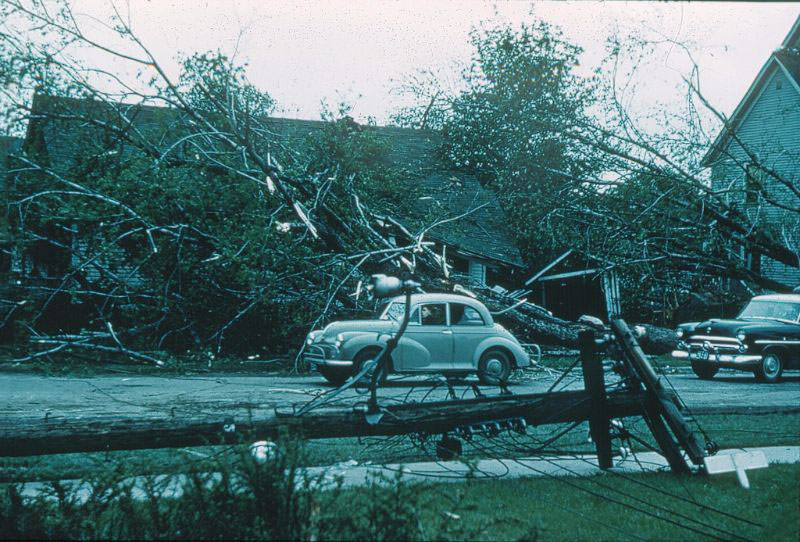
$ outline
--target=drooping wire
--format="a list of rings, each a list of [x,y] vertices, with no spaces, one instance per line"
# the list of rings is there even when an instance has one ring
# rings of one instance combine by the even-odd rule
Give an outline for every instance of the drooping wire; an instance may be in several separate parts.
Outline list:
[[[662,489],[631,476],[618,472],[609,469],[607,472],[614,476],[620,477],[633,483],[678,500],[692,504],[700,508],[758,527],[763,527],[763,525],[752,521],[699,502],[695,499],[690,499]],[[573,457],[590,465],[596,465],[581,455],[574,454]],[[648,445],[643,441],[634,435],[628,432],[627,437],[631,437],[645,445]],[[640,468],[644,471],[644,467],[634,453],[634,458]],[[519,440],[513,435],[509,434],[510,438],[516,442]],[[652,450],[660,454],[659,450]]]

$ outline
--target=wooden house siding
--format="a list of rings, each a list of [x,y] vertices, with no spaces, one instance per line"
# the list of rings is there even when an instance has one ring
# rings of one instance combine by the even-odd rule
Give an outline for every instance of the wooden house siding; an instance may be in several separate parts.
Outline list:
[[[737,123],[736,134],[748,149],[758,157],[760,163],[774,170],[800,188],[800,92],[795,84],[774,60],[763,86],[751,106]],[[713,164],[711,173],[712,187],[716,190],[733,189],[728,198],[730,203],[735,203],[747,212],[755,223],[771,223],[795,251],[800,253],[800,213],[788,211],[766,203],[760,205],[746,202],[743,190],[746,180],[745,170],[751,158],[732,137],[724,147],[719,159]],[[768,258],[763,258],[761,265],[765,276],[791,286],[800,285],[800,269],[783,264]],[[765,190],[774,199],[796,207],[799,201],[789,188],[773,178],[766,178]]]

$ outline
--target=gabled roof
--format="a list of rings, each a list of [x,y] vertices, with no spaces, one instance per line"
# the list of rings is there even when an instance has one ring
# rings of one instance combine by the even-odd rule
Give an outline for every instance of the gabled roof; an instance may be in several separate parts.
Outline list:
[[[782,49],[775,52],[773,56],[784,71],[792,83],[798,90],[800,93],[800,47],[796,47],[789,49]]]
[[[363,127],[372,132],[387,148],[386,160],[410,179],[417,179],[418,190],[409,196],[416,199],[415,205],[421,214],[441,220],[468,213],[466,217],[445,223],[430,230],[427,235],[452,247],[487,259],[521,267],[523,262],[506,223],[502,210],[494,194],[484,189],[474,176],[451,170],[439,159],[437,150],[441,143],[439,136],[433,132],[395,127]],[[148,140],[158,141],[160,150],[168,148],[181,137],[182,112],[164,107],[103,103],[95,101],[37,95],[34,100],[27,138],[31,141],[36,137],[42,142],[51,167],[65,172],[74,162],[76,157],[85,152],[87,138],[102,145],[104,130],[75,118],[77,112],[99,122],[107,123],[136,137],[139,133]],[[264,120],[273,140],[293,149],[307,144],[309,136],[320,135],[328,122],[278,118],[269,118]],[[411,217],[397,217],[405,220],[412,229],[426,225]],[[192,152],[175,147],[174,153]],[[65,120],[54,120],[63,113]],[[130,118],[130,125],[123,121]]]
[[[20,138],[8,136],[0,136],[0,187],[4,186],[6,173],[8,165],[8,156],[18,150],[22,144],[23,140]]]
[[[787,75],[796,90],[800,93],[800,17],[799,15],[789,32],[782,42],[780,48],[773,52],[762,67],[752,84],[728,120],[728,124],[736,128],[756,101],[766,83],[776,70],[781,70]],[[723,127],[701,162],[702,165],[708,167],[715,161],[727,143],[730,136],[728,128]]]

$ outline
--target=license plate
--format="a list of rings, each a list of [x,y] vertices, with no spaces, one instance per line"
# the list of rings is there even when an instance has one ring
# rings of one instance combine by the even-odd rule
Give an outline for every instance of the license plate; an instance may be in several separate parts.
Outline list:
[[[690,352],[690,359],[692,360],[707,361],[709,358],[709,352],[705,350],[700,350],[698,351],[694,351]]]

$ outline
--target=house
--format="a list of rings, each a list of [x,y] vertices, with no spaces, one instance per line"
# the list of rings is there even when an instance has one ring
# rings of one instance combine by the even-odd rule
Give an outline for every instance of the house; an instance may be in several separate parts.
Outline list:
[[[20,138],[8,136],[0,136],[0,191],[3,195],[3,200],[5,200],[6,188],[3,182],[5,178],[9,163],[9,156],[18,151],[24,141]],[[11,240],[8,225],[7,217],[4,213],[0,222],[0,250],[2,250],[2,255],[0,258],[0,269],[6,271],[10,263],[9,254],[9,244]]]
[[[442,222],[426,231],[425,239],[435,241],[434,249],[439,255],[444,252],[454,272],[465,274],[471,284],[483,284],[523,268],[523,263],[496,197],[482,187],[474,176],[451,170],[439,159],[437,152],[440,142],[436,133],[396,127],[369,127],[361,127],[371,132],[387,149],[385,159],[396,170],[416,180],[416,192],[410,194],[417,212],[408,217],[397,217],[413,234],[437,222]],[[27,151],[36,153],[54,171],[65,173],[79,161],[91,157],[92,153],[124,155],[130,151],[113,133],[118,130],[126,131],[129,137],[158,141],[160,150],[170,148],[173,155],[193,153],[186,145],[180,145],[183,113],[164,107],[118,104],[110,105],[90,100],[38,95],[33,98],[32,112],[23,147]],[[268,145],[299,150],[314,136],[320,134],[330,123],[278,118],[264,119],[270,135]],[[33,273],[59,275],[59,270],[48,270],[37,264],[35,254],[20,254],[16,266],[23,275]],[[388,236],[396,242],[398,233],[392,232]],[[98,122],[86,123],[87,117]]]
[[[594,316],[606,322],[619,317],[621,313],[618,272],[610,262],[605,262],[574,249],[569,249],[543,267],[525,281],[523,288],[509,293],[510,297],[520,299],[524,298],[548,310],[554,315],[565,320],[574,321],[584,315]]]
[[[768,228],[800,256],[800,16],[778,48],[771,54],[702,161],[702,165],[711,169],[711,185],[714,190],[729,190],[729,202],[748,215],[752,222]],[[800,284],[800,269],[762,256],[756,251],[742,251],[742,258],[749,269],[761,273],[766,277],[791,287]]]

